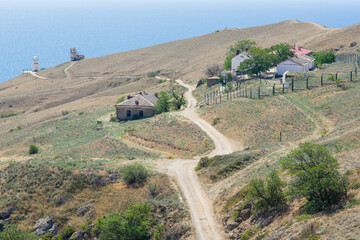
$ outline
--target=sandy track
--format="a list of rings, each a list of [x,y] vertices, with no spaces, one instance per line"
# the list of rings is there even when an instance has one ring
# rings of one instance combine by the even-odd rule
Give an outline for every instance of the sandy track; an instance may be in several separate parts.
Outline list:
[[[68,74],[68,70],[75,64],[75,62],[71,62],[71,63],[65,70],[64,68],[64,72],[67,78],[70,78],[71,77],[69,73]]]
[[[199,159],[199,158],[191,160],[184,160],[180,159],[172,161],[168,165],[169,173],[175,177],[186,199],[191,213],[191,217],[197,233],[197,239],[215,240],[219,240],[223,239],[221,231],[215,219],[212,203],[206,194],[203,190],[195,172],[195,167]],[[232,153],[235,148],[231,141],[219,132],[207,122],[199,117],[195,110],[197,100],[191,95],[195,87],[185,84],[180,80],[176,80],[179,84],[189,89],[185,94],[185,96],[188,102],[187,108],[181,112],[181,115],[189,119],[199,126],[204,131],[205,131],[214,142],[215,148],[208,156],[222,155]]]
[[[42,79],[47,79],[47,78],[40,76],[35,72],[30,71],[26,71],[23,73],[28,73],[37,78]]]

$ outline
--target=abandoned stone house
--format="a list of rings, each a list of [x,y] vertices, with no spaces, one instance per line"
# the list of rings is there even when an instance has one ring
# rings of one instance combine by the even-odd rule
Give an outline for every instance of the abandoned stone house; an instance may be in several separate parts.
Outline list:
[[[156,96],[145,92],[142,92],[134,96],[128,96],[126,100],[116,105],[116,110],[117,118],[121,121],[127,120],[131,120],[151,117],[155,115],[154,107],[157,103],[158,99]]]

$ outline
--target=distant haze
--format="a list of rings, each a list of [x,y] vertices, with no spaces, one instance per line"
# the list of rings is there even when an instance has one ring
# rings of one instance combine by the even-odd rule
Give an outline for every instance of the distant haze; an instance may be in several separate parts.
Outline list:
[[[0,15],[0,52],[2,56],[0,60],[0,83],[20,74],[23,69],[31,68],[32,56],[39,56],[40,62],[40,67],[50,67],[65,62],[69,60],[68,53],[70,47],[76,47],[78,51],[88,57],[96,57],[108,54],[140,48],[175,40],[197,36],[228,28],[241,28],[272,23],[290,19],[315,22],[332,28],[346,27],[360,22],[358,11],[360,3],[353,1],[300,1],[295,4],[281,1],[245,1],[248,2],[227,0],[223,1],[208,0],[192,1],[167,1],[157,0],[149,2],[144,0],[122,1],[109,0],[101,1],[90,0],[60,1],[44,1],[39,0],[31,1],[1,1]]]

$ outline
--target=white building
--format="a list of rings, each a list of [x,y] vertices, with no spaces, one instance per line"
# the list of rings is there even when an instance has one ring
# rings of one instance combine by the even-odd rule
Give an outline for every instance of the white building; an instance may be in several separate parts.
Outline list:
[[[277,75],[281,75],[281,76],[286,72],[306,72],[313,69],[315,66],[315,59],[306,55],[299,55],[301,56],[296,56],[282,62],[277,65]]]
[[[40,69],[38,59],[39,61],[38,57],[34,56],[33,58],[32,71],[34,72],[38,72]]]
[[[252,57],[249,52],[243,52],[237,55],[233,58],[232,57],[231,64],[231,70],[233,71],[237,71],[237,69],[240,65],[241,63],[247,59],[253,58]]]

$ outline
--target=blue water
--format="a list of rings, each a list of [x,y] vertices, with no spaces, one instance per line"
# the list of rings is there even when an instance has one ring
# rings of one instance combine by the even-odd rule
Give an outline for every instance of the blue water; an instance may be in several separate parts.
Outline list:
[[[0,82],[8,80],[20,74],[23,69],[31,69],[32,56],[38,56],[40,60],[40,68],[47,68],[65,62],[69,60],[69,47],[76,47],[79,52],[89,57],[95,57],[149,46],[175,40],[198,36],[226,28],[236,27],[240,28],[266,24],[291,19],[316,22],[329,27],[346,27],[360,22],[358,11],[360,4],[354,1],[346,1],[341,4],[332,1],[318,3],[306,0],[300,2],[288,4],[275,1],[262,1],[254,0],[249,3],[230,0],[219,1],[211,0],[206,1],[202,0],[195,1],[185,0],[164,1],[156,0],[149,2],[137,0],[127,2],[106,0],[100,1],[90,0],[86,1],[80,0],[66,1],[44,1],[38,0],[22,2],[0,0]]]

